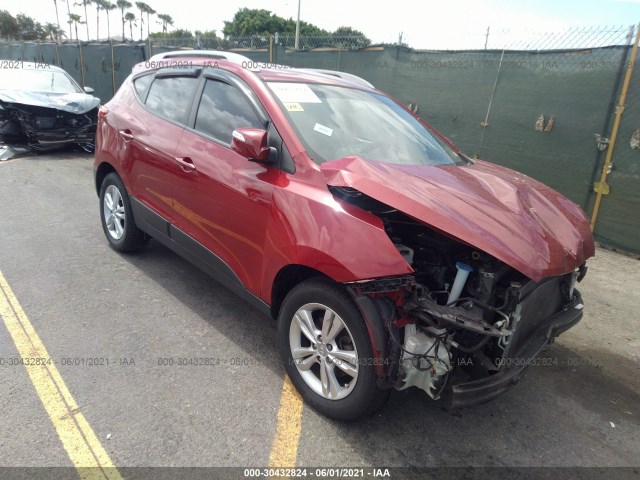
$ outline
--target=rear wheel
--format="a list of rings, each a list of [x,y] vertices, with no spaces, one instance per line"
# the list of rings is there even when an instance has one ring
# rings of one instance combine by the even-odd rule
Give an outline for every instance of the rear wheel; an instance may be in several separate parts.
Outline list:
[[[278,321],[278,333],[280,350],[289,377],[307,403],[324,415],[341,421],[351,421],[370,414],[381,407],[388,397],[389,391],[377,388],[371,343],[364,320],[348,293],[341,286],[324,279],[310,279],[293,288],[283,302]]]
[[[140,249],[148,241],[148,237],[145,233],[138,229],[135,223],[128,194],[121,180],[117,174],[112,172],[106,176],[102,184],[100,192],[100,213],[103,229],[110,246],[116,250],[123,252],[130,252]]]

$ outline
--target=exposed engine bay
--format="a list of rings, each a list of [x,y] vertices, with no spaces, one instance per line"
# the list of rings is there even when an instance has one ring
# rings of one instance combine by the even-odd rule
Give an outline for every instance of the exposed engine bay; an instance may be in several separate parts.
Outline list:
[[[82,113],[75,113],[55,108],[6,102],[0,101],[0,160],[6,160],[17,154],[52,151],[71,144],[80,146],[85,151],[92,152],[94,148],[98,106]]]
[[[354,189],[345,187],[329,187],[335,197],[369,211],[381,219],[387,234],[399,252],[415,271],[410,275],[348,284],[353,294],[373,297],[385,314],[384,327],[389,339],[383,379],[378,380],[381,386],[400,390],[413,386],[420,388],[434,399],[465,388],[465,383],[474,387],[467,397],[453,402],[455,407],[489,400],[497,395],[493,392],[482,392],[482,383],[513,367],[522,368],[559,334],[574,325],[581,317],[582,302],[575,286],[586,274],[585,264],[573,272],[535,282],[513,268],[488,254],[432,228]]]

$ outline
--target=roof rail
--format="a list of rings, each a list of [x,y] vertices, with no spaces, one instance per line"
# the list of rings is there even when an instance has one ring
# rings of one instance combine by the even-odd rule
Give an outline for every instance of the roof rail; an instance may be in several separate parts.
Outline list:
[[[160,53],[152,56],[149,61],[159,61],[165,59],[175,58],[194,57],[217,59],[224,60],[238,64],[248,64],[245,62],[252,62],[252,60],[245,56],[230,52],[211,50],[176,50]]]
[[[322,69],[302,68],[296,68],[296,70],[304,71],[312,73],[318,73],[324,75],[334,76],[361,86],[365,86],[371,88],[375,88],[371,83],[360,77],[346,72]]]

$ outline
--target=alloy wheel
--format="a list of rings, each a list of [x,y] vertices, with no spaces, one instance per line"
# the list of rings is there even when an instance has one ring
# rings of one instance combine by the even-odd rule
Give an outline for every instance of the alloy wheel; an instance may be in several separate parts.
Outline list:
[[[359,364],[358,355],[354,340],[351,334],[340,316],[330,308],[324,305],[316,303],[312,303],[301,306],[296,312],[290,324],[289,341],[293,361],[306,384],[316,393],[329,400],[339,400],[346,397],[353,391],[358,378]]]
[[[119,240],[123,237],[125,230],[125,224],[126,220],[124,203],[121,193],[115,185],[109,185],[105,192],[103,204],[103,213],[106,227],[111,237],[115,240]]]

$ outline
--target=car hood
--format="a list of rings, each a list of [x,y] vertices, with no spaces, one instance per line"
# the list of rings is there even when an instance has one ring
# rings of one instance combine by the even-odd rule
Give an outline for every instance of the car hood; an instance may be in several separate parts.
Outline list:
[[[0,101],[7,103],[13,103],[48,108],[52,108],[75,114],[83,114],[97,107],[100,103],[100,99],[84,93],[68,93],[46,92],[31,92],[8,90],[0,90]]]
[[[504,262],[535,281],[570,272],[594,254],[594,243],[587,219],[581,208],[554,190],[520,173],[482,161],[466,166],[437,166],[388,164],[352,156],[324,163],[320,167],[328,185],[353,188],[463,242],[487,253]]]

